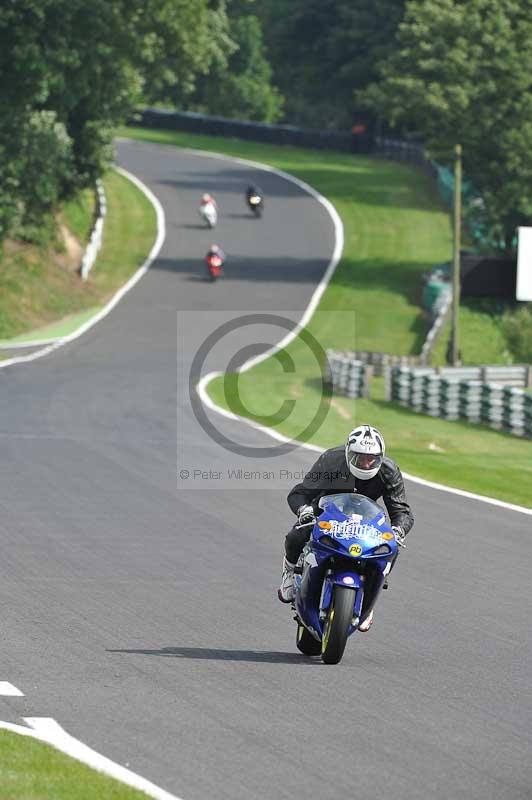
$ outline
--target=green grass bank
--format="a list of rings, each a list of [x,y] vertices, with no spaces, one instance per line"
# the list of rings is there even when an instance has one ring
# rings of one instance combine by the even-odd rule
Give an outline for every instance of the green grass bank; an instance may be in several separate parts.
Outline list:
[[[421,274],[432,265],[451,258],[451,222],[426,174],[414,168],[374,159],[178,133],[127,128],[122,134],[138,139],[223,153],[267,163],[305,180],[333,203],[342,218],[345,230],[344,256],[308,328],[324,348],[353,348],[352,326],[342,324],[343,312],[354,313],[356,348],[403,354],[419,352],[427,328],[420,310]],[[416,413],[385,401],[383,380],[374,379],[371,399],[332,398],[326,419],[310,441],[324,447],[344,441],[347,429],[365,420],[383,429],[390,453],[407,473],[531,508],[532,502],[527,486],[532,485],[532,443],[479,426],[441,420]],[[277,359],[271,358],[239,377],[238,390],[232,384],[226,394],[222,377],[211,383],[208,392],[216,403],[265,424],[265,417],[272,415],[268,424],[287,436],[298,438],[317,410],[322,395],[316,361],[299,337],[286,348],[296,367],[295,373],[284,373]],[[285,420],[274,414],[285,397],[296,401],[296,412]],[[485,329],[477,332],[476,321],[472,333],[481,363],[482,343],[488,341]],[[490,353],[496,348],[490,340]]]
[[[108,209],[105,223],[102,249],[87,281],[83,283],[78,272],[80,255],[90,233],[93,219],[93,205],[90,192],[65,205],[58,217],[58,231],[64,230],[60,238],[57,232],[51,240],[37,246],[14,241],[7,241],[0,256],[0,340],[5,343],[10,340],[37,339],[63,335],[73,330],[100,308],[144,261],[156,237],[156,218],[154,209],[143,193],[126,178],[111,169],[103,179]]]

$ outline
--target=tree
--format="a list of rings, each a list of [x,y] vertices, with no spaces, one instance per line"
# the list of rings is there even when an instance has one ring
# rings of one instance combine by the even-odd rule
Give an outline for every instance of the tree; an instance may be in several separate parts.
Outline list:
[[[0,241],[13,224],[35,223],[37,216],[76,188],[93,182],[110,160],[112,135],[116,125],[125,119],[144,88],[149,93],[167,85],[179,85],[184,93],[193,89],[196,76],[205,71],[214,56],[223,46],[213,32],[224,27],[225,7],[223,0],[91,0],[5,0],[0,6],[0,79],[3,87],[0,96]]]
[[[271,83],[272,70],[265,56],[260,22],[255,15],[245,14],[241,16],[230,17],[230,32],[232,39],[232,46],[225,61],[219,60],[213,64],[208,76],[199,79],[197,89],[191,100],[189,107],[210,114],[216,114],[230,118],[275,122],[281,116],[282,98],[279,92]]]
[[[46,106],[56,110],[73,139],[77,171],[81,183],[92,182],[101,172],[110,155],[110,145],[114,129],[128,114],[143,92],[149,98],[166,86],[179,86],[183,94],[193,88],[195,79],[208,63],[212,48],[211,23],[214,16],[225,14],[223,1],[211,9],[207,0],[94,0],[45,0],[49,3],[43,47],[45,58],[53,71]]]
[[[285,115],[289,121],[317,127],[351,126],[354,105],[353,92],[362,88],[375,79],[377,63],[388,55],[394,44],[395,32],[404,12],[405,0],[332,0],[263,0],[260,9],[266,43],[274,70],[274,82],[286,98]]]
[[[23,216],[22,198],[24,194],[23,163],[24,131],[29,124],[31,110],[47,96],[46,76],[47,69],[40,52],[40,40],[45,23],[46,7],[36,1],[32,3],[6,3],[0,9],[0,77],[2,88],[0,95],[0,242],[12,225]]]
[[[361,96],[363,102],[394,124],[401,124],[420,133],[433,154],[449,162],[454,144],[462,143],[465,173],[483,196],[490,222],[501,225],[506,245],[509,249],[517,225],[530,220],[532,213],[532,52],[529,45],[532,38],[532,18],[527,5],[515,0],[411,0],[398,31],[398,47],[382,67],[379,81],[370,86]]]
[[[195,90],[198,78],[207,75],[211,70],[226,67],[228,56],[236,49],[229,32],[229,23],[225,0],[152,0],[146,4],[139,0],[135,0],[141,10],[137,26],[141,39],[141,45],[136,63],[142,76],[142,92],[144,100],[148,102],[170,103],[175,106],[182,106],[186,104]]]

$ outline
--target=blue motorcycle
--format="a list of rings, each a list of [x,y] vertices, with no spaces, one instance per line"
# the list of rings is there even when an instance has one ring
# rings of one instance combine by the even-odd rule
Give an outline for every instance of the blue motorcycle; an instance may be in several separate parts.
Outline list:
[[[379,505],[361,494],[346,493],[325,496],[318,501],[321,512],[313,525],[310,538],[303,550],[295,570],[295,597],[293,606],[296,612],[298,649],[306,655],[320,655],[325,664],[338,664],[343,655],[348,637],[356,631],[359,625],[370,613],[375,605],[398,551],[396,538],[386,519],[385,513]]]

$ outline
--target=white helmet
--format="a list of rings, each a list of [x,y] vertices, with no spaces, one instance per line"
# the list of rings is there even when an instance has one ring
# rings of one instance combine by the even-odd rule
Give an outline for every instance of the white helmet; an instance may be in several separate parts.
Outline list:
[[[204,193],[202,196],[202,201],[203,203],[207,203],[212,201],[210,194]]]
[[[374,477],[378,472],[382,464],[385,448],[384,438],[377,429],[368,425],[361,425],[350,432],[346,446],[345,452],[347,465],[351,473],[356,477],[363,480],[367,480]]]

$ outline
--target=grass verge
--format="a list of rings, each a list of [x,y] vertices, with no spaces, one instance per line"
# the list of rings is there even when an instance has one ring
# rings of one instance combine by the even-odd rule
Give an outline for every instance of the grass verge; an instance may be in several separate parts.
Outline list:
[[[464,365],[491,364],[505,364],[518,363],[519,359],[515,358],[511,352],[503,328],[503,314],[506,310],[509,314],[514,307],[509,305],[504,305],[492,299],[478,299],[469,298],[461,300],[458,323],[461,360]],[[446,362],[446,354],[451,335],[451,324],[449,319],[434,349],[432,363],[436,366],[444,366]]]
[[[59,322],[60,336],[74,330],[85,313],[103,305],[143,262],[152,245],[156,235],[156,215],[151,203],[139,189],[127,179],[114,171],[109,171],[103,179],[108,209],[104,229],[103,244],[88,281],[82,282],[76,269],[61,263],[61,253],[56,244],[45,247],[31,247],[11,242],[5,247],[0,260],[0,339],[4,341],[32,332],[28,338],[46,338]],[[66,205],[62,214],[79,234],[87,220],[86,208],[81,201]]]
[[[90,234],[96,211],[96,202],[95,191],[89,187],[79,192],[76,197],[68,201],[63,205],[62,214],[69,229],[72,233],[80,242],[84,242],[88,241]]]
[[[84,800],[146,800],[147,795],[118,782],[72,759],[48,745],[35,739],[6,731],[0,731],[0,797],[4,800]]]
[[[346,325],[334,324],[334,312],[354,310],[356,317],[356,343],[358,348],[400,353],[418,352],[425,330],[420,308],[421,273],[431,264],[449,259],[451,245],[449,220],[427,178],[416,169],[377,160],[180,133],[127,128],[122,133],[136,139],[213,151],[255,160],[280,168],[307,181],[335,205],[345,226],[345,246],[343,258],[308,328],[323,347],[352,348],[352,336]],[[528,488],[532,483],[532,443],[476,425],[436,419],[385,401],[383,380],[374,379],[371,399],[332,398],[326,419],[310,441],[324,447],[344,441],[347,429],[366,420],[383,430],[391,454],[406,472],[455,487],[529,507],[531,500]],[[209,384],[208,392],[217,404],[272,427],[290,438],[298,438],[317,411],[321,396],[320,374],[314,358],[298,336],[286,349],[296,365],[295,373],[284,373],[277,359],[271,358],[239,376],[238,387],[231,386],[226,394],[222,377]],[[296,401],[296,411],[286,420],[274,414],[285,397]],[[487,334],[475,328],[472,338],[480,347]]]

